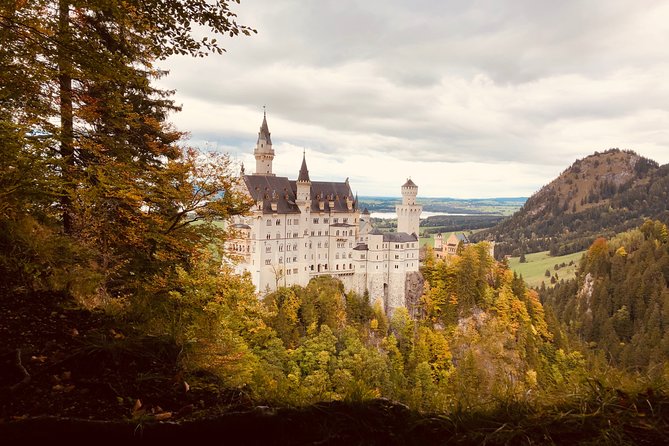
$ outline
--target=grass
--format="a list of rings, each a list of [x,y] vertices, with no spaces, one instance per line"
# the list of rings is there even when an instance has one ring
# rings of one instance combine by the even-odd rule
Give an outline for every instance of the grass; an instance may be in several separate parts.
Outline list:
[[[532,287],[540,287],[542,280],[547,286],[551,286],[551,278],[545,275],[546,270],[550,271],[551,276],[558,275],[557,280],[574,278],[580,260],[585,251],[554,257],[550,256],[548,251],[526,254],[526,262],[521,264],[518,257],[511,257],[509,260],[509,265],[512,270],[523,276],[527,284]],[[560,267],[563,262],[566,266]],[[558,265],[558,270],[555,269],[555,265]]]

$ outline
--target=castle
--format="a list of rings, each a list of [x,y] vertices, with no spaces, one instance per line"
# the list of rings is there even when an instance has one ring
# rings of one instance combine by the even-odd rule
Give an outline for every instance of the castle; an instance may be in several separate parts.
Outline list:
[[[265,112],[254,152],[256,163],[255,173],[249,175],[242,172],[241,185],[254,203],[249,215],[236,217],[231,223],[235,236],[225,244],[228,251],[237,255],[237,273],[248,272],[257,290],[261,293],[273,291],[282,286],[306,285],[312,277],[331,275],[342,281],[346,290],[369,295],[370,302],[380,300],[387,312],[407,304],[407,298],[415,298],[418,272],[419,264],[419,222],[422,206],[416,203],[418,187],[410,178],[401,188],[402,202],[396,206],[398,225],[396,233],[383,233],[372,227],[369,213],[366,209],[361,212],[347,179],[343,182],[312,181],[308,170],[305,153],[296,180],[277,176],[272,171],[274,152]]]

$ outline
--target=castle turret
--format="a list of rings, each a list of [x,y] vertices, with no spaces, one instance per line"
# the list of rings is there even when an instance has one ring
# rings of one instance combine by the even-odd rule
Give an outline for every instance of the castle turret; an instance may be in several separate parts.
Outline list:
[[[254,150],[254,155],[256,159],[256,175],[262,175],[275,176],[272,172],[272,164],[274,156],[274,151],[272,148],[271,135],[268,128],[266,117],[266,112],[264,112],[262,125],[261,125],[256,146]]]
[[[297,191],[296,202],[300,208],[305,209],[305,210],[311,207],[311,183],[307,166],[305,153],[303,153],[303,159],[302,163],[296,183]]]
[[[415,234],[417,238],[419,234],[419,227],[420,215],[422,211],[422,205],[416,205],[416,199],[418,188],[416,184],[409,178],[406,183],[401,187],[402,197],[402,205],[396,205],[396,210],[398,221],[397,231],[409,234]]]

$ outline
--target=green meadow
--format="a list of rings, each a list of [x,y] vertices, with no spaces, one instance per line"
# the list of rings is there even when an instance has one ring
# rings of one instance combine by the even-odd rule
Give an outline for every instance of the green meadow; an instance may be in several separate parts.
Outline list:
[[[540,287],[542,280],[547,286],[551,286],[551,278],[557,275],[556,280],[568,279],[574,277],[580,260],[585,251],[554,257],[550,256],[548,251],[526,254],[526,263],[520,263],[520,257],[511,257],[509,260],[509,265],[511,269],[523,277],[528,285],[532,287]],[[546,276],[546,270],[549,270],[551,276]],[[556,270],[555,265],[558,266]]]

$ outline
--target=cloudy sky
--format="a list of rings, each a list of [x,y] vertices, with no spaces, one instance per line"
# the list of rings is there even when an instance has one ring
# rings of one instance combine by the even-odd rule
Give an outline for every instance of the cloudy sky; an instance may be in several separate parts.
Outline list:
[[[256,35],[226,40],[227,54],[200,59],[174,57],[162,65],[172,73],[160,83],[177,91],[176,100],[184,109],[172,119],[179,129],[191,132],[190,145],[226,152],[253,172],[255,164],[252,154],[265,105],[275,150],[274,173],[296,179],[304,149],[312,180],[348,180],[358,194],[399,196],[400,186],[409,176],[419,187],[419,195],[467,198],[529,196],[577,159],[613,147],[631,150],[664,164],[669,161],[669,4],[663,0],[507,0],[364,0],[243,0],[234,7],[239,22],[258,29]]]

